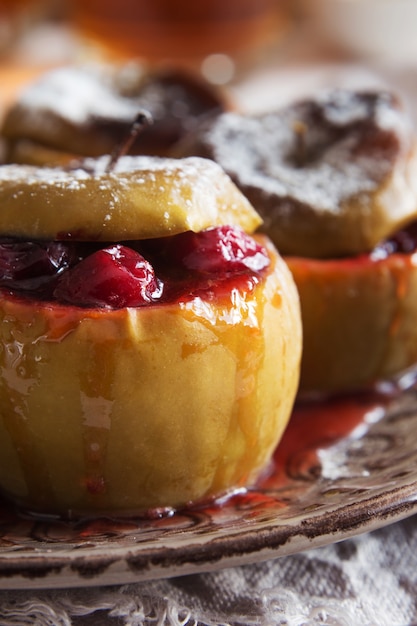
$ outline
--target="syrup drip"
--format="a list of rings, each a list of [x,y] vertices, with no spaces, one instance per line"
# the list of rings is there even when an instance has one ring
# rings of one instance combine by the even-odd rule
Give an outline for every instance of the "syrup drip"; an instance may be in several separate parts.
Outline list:
[[[111,415],[113,400],[110,396],[112,387],[111,382],[114,375],[110,364],[115,363],[113,359],[109,358],[107,353],[113,349],[112,343],[96,343],[91,354],[91,362],[86,365],[86,375],[80,377],[81,406],[84,415],[83,430],[84,454],[84,475],[81,479],[85,485],[88,492],[96,497],[106,493],[107,489],[105,478],[105,466],[106,454],[111,426]]]
[[[19,441],[19,446],[13,446],[18,460],[17,465],[11,473],[15,472],[18,476],[19,490],[23,496],[36,494],[39,502],[45,504],[52,499],[52,491],[49,474],[41,454],[38,453],[33,444],[32,424],[27,418],[26,398],[32,388],[36,387],[36,377],[32,369],[31,360],[23,343],[18,342],[20,329],[16,327],[14,331],[9,334],[8,341],[4,341],[3,347],[4,355],[4,367],[1,373],[4,383],[1,390],[1,401],[3,409],[3,418],[5,434],[12,441]],[[2,321],[6,329],[11,320],[6,316]],[[9,461],[16,465],[16,460],[12,457]]]

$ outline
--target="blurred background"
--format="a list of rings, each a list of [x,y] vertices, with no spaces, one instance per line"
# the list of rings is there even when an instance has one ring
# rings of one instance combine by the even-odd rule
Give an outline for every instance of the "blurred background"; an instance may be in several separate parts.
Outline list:
[[[190,67],[215,76],[217,63],[220,81],[229,81],[241,67],[254,64],[271,51],[287,30],[289,22],[287,10],[279,0],[203,0],[193,4],[186,0],[116,0],[0,0],[0,50],[3,62],[38,64],[53,64],[82,59],[106,59],[118,62],[134,58],[153,64],[167,62]]]
[[[150,65],[167,63],[194,69],[216,85],[237,84],[263,70],[321,63],[352,63],[398,70],[417,66],[417,38],[414,33],[417,22],[417,0],[202,0],[192,3],[185,0],[0,0],[0,98],[6,99],[20,81],[52,66],[89,60],[109,60],[120,63],[133,58]]]

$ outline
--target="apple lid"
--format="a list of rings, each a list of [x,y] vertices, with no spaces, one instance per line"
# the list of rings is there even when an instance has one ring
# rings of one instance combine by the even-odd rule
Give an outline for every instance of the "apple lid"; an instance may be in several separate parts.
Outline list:
[[[220,166],[210,160],[198,157],[175,159],[141,156],[122,156],[109,168],[109,156],[88,158],[69,168],[55,167],[51,168],[12,164],[0,166],[0,235],[39,239],[63,239],[105,241],[114,241],[153,238],[176,234],[189,230],[197,232],[211,226],[227,224],[239,226],[247,232],[252,232],[262,223],[262,219]]]

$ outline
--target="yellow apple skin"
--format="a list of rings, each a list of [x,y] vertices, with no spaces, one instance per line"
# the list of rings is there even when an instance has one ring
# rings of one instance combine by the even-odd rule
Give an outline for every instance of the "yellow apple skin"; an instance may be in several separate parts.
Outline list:
[[[300,394],[313,392],[330,393],[357,390],[383,380],[390,381],[417,363],[417,254],[393,254],[384,259],[374,260],[368,255],[336,260],[316,260],[297,257],[286,257],[300,295],[303,325],[303,352],[300,383]]]
[[[175,507],[253,482],[269,460],[289,420],[298,385],[301,348],[301,322],[298,295],[289,270],[274,248],[266,241],[272,261],[268,271],[250,293],[236,290],[215,302],[194,297],[178,303],[115,310],[85,309],[29,301],[3,294],[0,303],[0,356],[1,376],[0,399],[0,486],[3,493],[28,511],[68,516],[99,514],[135,514],[154,507]]]
[[[49,168],[20,165],[3,165],[0,169],[0,232],[5,236],[21,237],[25,239],[65,239],[91,241],[120,241],[162,237],[191,230],[197,232],[214,225],[233,224],[250,233],[254,232],[263,220],[220,167],[212,161],[200,158],[177,159],[137,156],[119,157],[112,170],[108,171],[110,156],[105,156],[98,159],[87,159],[72,168],[53,167]]]

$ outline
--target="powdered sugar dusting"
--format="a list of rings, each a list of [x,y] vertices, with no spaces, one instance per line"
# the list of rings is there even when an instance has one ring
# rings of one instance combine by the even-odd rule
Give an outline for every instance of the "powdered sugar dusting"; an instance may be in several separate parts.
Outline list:
[[[207,185],[213,178],[221,174],[221,168],[212,161],[192,157],[180,160],[143,156],[132,157],[126,156],[119,159],[111,172],[107,171],[110,155],[105,155],[97,159],[87,158],[66,169],[58,167],[39,167],[16,164],[4,165],[0,168],[0,184],[12,182],[21,183],[26,186],[38,184],[61,186],[67,189],[79,189],[85,187],[85,182],[93,178],[99,181],[98,189],[105,190],[111,189],[115,182],[120,186],[132,184],[132,174],[135,175],[134,184],[146,184],[150,181],[157,182],[157,174],[163,172],[173,178],[173,185],[177,179],[179,186],[184,180],[191,180],[197,185]],[[164,190],[164,186],[157,185],[161,194]]]
[[[155,122],[140,131],[140,139],[131,142],[129,152],[133,154],[156,154],[166,156],[177,141],[193,129],[202,118],[215,115],[225,108],[221,95],[207,83],[182,71],[166,68],[147,70],[137,62],[132,61],[123,66],[102,63],[61,67],[46,73],[27,88],[6,114],[2,130],[11,153],[8,162],[23,160],[13,156],[15,150],[19,153],[21,146],[15,146],[16,140],[24,145],[25,153],[36,148],[37,144],[67,153],[82,156],[103,154],[112,151],[127,138],[139,111],[145,111]],[[51,162],[54,157],[50,155],[45,157]]]
[[[337,212],[342,202],[361,193],[376,190],[390,173],[406,141],[408,125],[392,96],[386,93],[374,94],[358,94],[342,91],[319,94],[316,100],[305,101],[275,112],[250,117],[232,113],[223,114],[211,126],[202,140],[215,160],[222,165],[241,188],[258,188],[265,194],[276,196],[277,200],[290,198],[320,211]],[[290,208],[286,201],[281,207],[284,212]]]
[[[229,178],[215,162],[201,158],[173,159],[143,156],[126,156],[119,158],[109,171],[110,154],[96,159],[90,158],[74,163],[71,168],[45,167],[11,164],[0,167],[0,201],[2,205],[0,216],[0,229],[7,234],[49,238],[62,237],[69,238],[119,240],[159,237],[188,230],[200,230],[210,226],[230,223],[254,229],[261,220],[244,196],[240,194]]]
[[[117,94],[103,71],[99,72],[96,68],[89,68],[65,67],[49,72],[37,82],[27,88],[22,94],[19,104],[27,109],[28,114],[36,115],[36,111],[50,111],[76,124],[86,123],[91,117],[102,117],[111,119],[131,121],[137,113],[137,103],[130,98]]]

